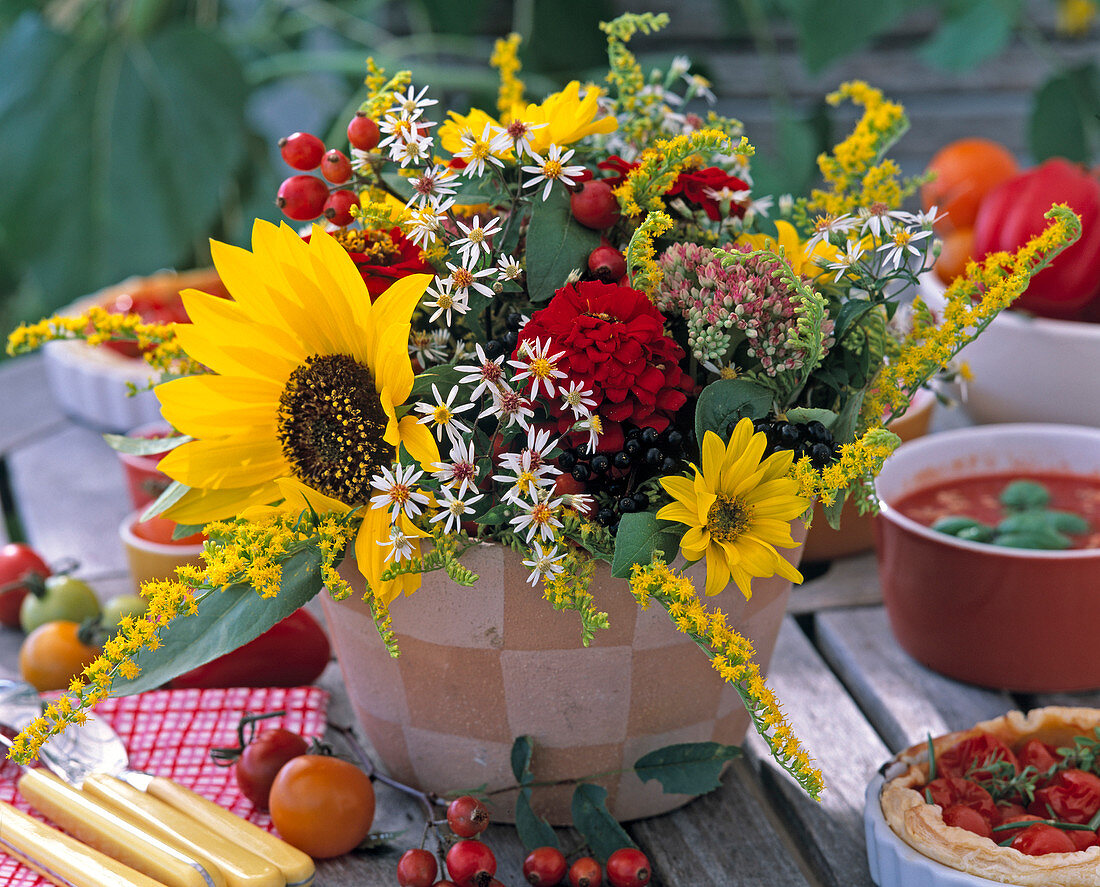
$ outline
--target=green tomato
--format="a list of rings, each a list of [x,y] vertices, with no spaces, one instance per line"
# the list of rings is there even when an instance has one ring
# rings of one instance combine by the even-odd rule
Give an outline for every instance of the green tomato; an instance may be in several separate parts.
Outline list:
[[[90,586],[81,580],[67,575],[57,575],[46,578],[44,591],[41,596],[29,595],[23,600],[20,610],[20,624],[24,632],[29,633],[39,626],[49,622],[65,620],[81,623],[86,619],[99,617],[101,610],[98,599]]]
[[[146,599],[134,594],[124,594],[115,596],[107,600],[103,605],[102,624],[108,634],[114,634],[121,619],[126,616],[139,617],[145,613],[148,605]]]

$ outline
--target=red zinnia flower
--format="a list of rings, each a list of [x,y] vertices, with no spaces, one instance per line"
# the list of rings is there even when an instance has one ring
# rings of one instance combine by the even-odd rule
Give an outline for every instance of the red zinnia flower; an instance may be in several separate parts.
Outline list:
[[[693,383],[678,365],[685,355],[679,345],[664,332],[664,317],[643,293],[628,287],[592,281],[570,285],[558,290],[545,309],[536,312],[523,328],[520,341],[550,340],[549,352],[564,352],[556,366],[566,373],[568,381],[577,381],[592,389],[596,404],[592,411],[600,416],[605,430],[598,442],[599,451],[616,451],[623,446],[622,422],[663,431],[686,400]],[[572,412],[557,399],[546,399],[542,404],[557,421],[559,434],[568,432],[574,421]]]
[[[710,221],[718,221],[721,217],[720,201],[706,194],[707,190],[719,192],[725,189],[732,191],[749,191],[748,183],[716,167],[708,167],[700,170],[682,172],[665,196],[670,198],[680,195],[687,201],[702,206]],[[729,215],[740,217],[744,215],[744,208],[735,203],[731,203]]]

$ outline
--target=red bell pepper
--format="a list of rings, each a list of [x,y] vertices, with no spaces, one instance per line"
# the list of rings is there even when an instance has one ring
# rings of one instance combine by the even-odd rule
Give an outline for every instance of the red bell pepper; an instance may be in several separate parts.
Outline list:
[[[173,679],[169,685],[172,689],[228,687],[290,687],[311,684],[322,674],[331,657],[331,650],[325,630],[305,609],[299,609],[247,644]]]
[[[974,255],[979,259],[991,251],[1014,251],[1049,224],[1042,216],[1056,203],[1067,203],[1081,218],[1083,232],[1080,240],[1057,257],[1050,266],[1037,274],[1013,306],[1045,317],[1076,320],[1090,314],[1090,303],[1100,300],[1100,181],[1086,169],[1061,158],[1054,158],[1001,184],[982,201],[975,224]]]

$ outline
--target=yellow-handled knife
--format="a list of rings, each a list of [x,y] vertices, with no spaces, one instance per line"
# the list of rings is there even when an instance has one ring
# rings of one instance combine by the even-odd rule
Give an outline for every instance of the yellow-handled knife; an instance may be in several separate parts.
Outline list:
[[[83,844],[75,839],[28,815],[7,803],[0,801],[0,849],[59,887],[164,887],[163,883],[153,879]]]
[[[110,808],[51,774],[39,769],[25,771],[18,783],[19,792],[33,808],[85,844],[169,887],[228,887],[220,871],[208,869],[195,859],[159,838],[148,833]]]
[[[149,833],[158,837],[199,861],[208,869],[218,869],[229,887],[285,887],[286,879],[276,866],[227,839],[224,835],[150,794],[140,791],[115,777],[105,774],[90,774],[84,778],[81,790],[111,807]]]
[[[315,866],[311,857],[268,832],[171,780],[161,777],[148,777],[149,782],[138,787],[222,834],[226,839],[271,862],[281,871],[287,882],[287,887],[309,887],[314,881]]]

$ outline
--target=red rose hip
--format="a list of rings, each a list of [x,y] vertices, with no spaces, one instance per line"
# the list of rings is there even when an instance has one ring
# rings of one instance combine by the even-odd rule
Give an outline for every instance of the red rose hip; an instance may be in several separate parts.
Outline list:
[[[323,211],[324,217],[334,224],[341,227],[349,225],[354,219],[350,209],[358,205],[358,199],[353,191],[346,189],[342,189],[332,193],[326,201]]]
[[[597,860],[591,857],[582,857],[574,862],[570,868],[568,874],[570,887],[601,887],[602,881],[602,870]]]
[[[621,216],[620,208],[610,185],[600,180],[591,180],[583,184],[581,190],[572,194],[570,200],[571,210],[574,217],[581,225],[597,230],[604,230],[615,224]]]
[[[606,870],[609,884],[613,887],[642,887],[650,882],[651,875],[649,859],[639,850],[635,848],[622,848],[612,853],[607,861]]]
[[[277,193],[276,204],[288,218],[298,221],[306,221],[314,219],[322,214],[329,194],[327,186],[317,177],[306,175],[295,175],[284,180]]]
[[[324,152],[324,143],[317,137],[309,133],[297,132],[279,141],[280,152],[285,162],[293,168],[305,171],[316,169],[321,162]]]
[[[489,823],[489,815],[488,810],[482,802],[470,795],[465,795],[453,800],[448,807],[446,818],[451,831],[460,838],[472,838],[484,831]]]
[[[522,869],[525,879],[535,887],[553,887],[561,882],[567,870],[567,864],[564,856],[556,847],[545,846],[534,849],[525,859]]]
[[[459,841],[448,850],[446,856],[446,863],[448,874],[458,887],[486,887],[492,882],[497,866],[497,862],[494,855],[487,845],[478,840],[465,839]]]
[[[593,250],[588,259],[588,267],[591,273],[600,281],[606,283],[617,283],[626,273],[626,261],[622,253],[610,245],[604,244]]]
[[[335,184],[343,184],[350,179],[352,170],[350,161],[344,153],[336,149],[332,149],[325,154],[320,165],[320,170],[325,179]]]
[[[373,151],[380,141],[380,132],[376,123],[363,112],[358,112],[349,123],[347,129],[348,140],[352,147],[362,151]]]
[[[438,865],[434,854],[422,848],[407,850],[399,860],[397,867],[397,879],[400,887],[432,887],[438,872]]]

